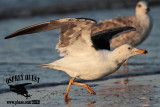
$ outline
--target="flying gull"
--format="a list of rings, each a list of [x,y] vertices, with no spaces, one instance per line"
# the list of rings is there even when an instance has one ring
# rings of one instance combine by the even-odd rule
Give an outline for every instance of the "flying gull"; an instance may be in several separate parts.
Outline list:
[[[58,28],[60,29],[59,43],[57,44],[56,49],[58,49],[60,53],[60,56],[64,56],[62,58],[51,63],[38,66],[39,67],[44,68],[48,68],[60,70],[66,72],[71,78],[67,89],[64,98],[67,103],[70,99],[68,96],[69,91],[71,84],[80,85],[84,87],[88,90],[88,92],[92,94],[96,94],[88,84],[75,82],[73,81],[77,78],[85,80],[96,80],[113,73],[114,72],[119,68],[124,61],[133,56],[140,54],[146,54],[147,50],[137,49],[127,44],[121,46],[112,51],[110,51],[110,46],[109,41],[112,37],[124,32],[135,30],[135,28],[131,27],[122,27],[109,29],[99,32],[98,32],[91,36],[91,32],[96,23],[94,20],[81,18],[65,18],[63,19],[54,20],[34,25],[21,29],[10,35],[4,38],[6,39],[21,35],[34,33],[47,31],[52,30]]]
[[[93,28],[92,33],[93,34],[97,32],[101,31],[105,29],[115,28],[116,27],[131,26],[137,29],[134,31],[123,33],[117,36],[112,39],[110,45],[115,48],[120,46],[124,44],[129,44],[133,46],[136,46],[142,43],[149,35],[151,31],[152,27],[152,20],[150,14],[149,16],[149,11],[150,9],[147,2],[145,1],[139,1],[136,6],[135,13],[136,11],[135,15],[131,16],[119,17],[107,20],[101,21],[98,25]]]

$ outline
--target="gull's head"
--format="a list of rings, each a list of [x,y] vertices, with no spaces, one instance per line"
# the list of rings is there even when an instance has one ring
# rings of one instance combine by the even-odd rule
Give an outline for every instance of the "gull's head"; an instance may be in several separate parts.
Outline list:
[[[148,52],[147,51],[142,49],[138,49],[128,44],[125,44],[119,47],[114,50],[116,55],[120,57],[124,60],[127,60],[129,58],[139,54],[147,54]]]
[[[149,6],[147,1],[139,1],[136,6],[136,15],[140,15],[147,14],[150,10]]]

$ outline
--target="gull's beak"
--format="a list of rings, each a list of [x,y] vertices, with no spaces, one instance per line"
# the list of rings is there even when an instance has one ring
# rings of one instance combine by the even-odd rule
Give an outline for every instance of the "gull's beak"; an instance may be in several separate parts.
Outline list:
[[[148,52],[147,51],[142,49],[138,49],[136,52],[136,53],[143,54],[148,54]]]

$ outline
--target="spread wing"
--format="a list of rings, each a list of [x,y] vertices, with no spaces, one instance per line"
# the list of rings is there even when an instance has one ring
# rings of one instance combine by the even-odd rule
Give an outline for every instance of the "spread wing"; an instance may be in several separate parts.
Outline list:
[[[53,27],[52,24],[53,21],[47,21],[49,22],[45,22],[43,23],[37,24],[23,28],[5,37],[5,39],[8,39],[14,37],[23,35],[28,34],[36,33],[43,32],[58,28],[60,26],[58,25],[57,25],[56,21]]]
[[[126,16],[124,17],[117,17],[115,18],[102,21],[98,24],[92,29],[92,34],[96,33],[97,32],[102,31],[106,29],[109,29],[117,27],[122,27],[129,26],[136,27],[135,23],[134,23],[136,19],[136,17],[134,16]],[[130,33],[132,32],[127,32]]]
[[[79,55],[78,56],[82,54],[82,55],[89,52],[89,53],[93,51],[94,50],[92,46],[91,38],[90,37],[91,31],[93,27],[96,24],[95,21],[92,20],[79,18],[75,19],[71,18],[73,19],[69,19],[64,21],[66,23],[61,26],[59,42],[56,47],[56,50],[57,48],[60,52],[61,57],[62,56],[69,55],[75,56]]]
[[[96,33],[91,37],[91,32],[96,23],[94,20],[81,18],[66,18],[62,19],[54,20],[38,24],[34,25],[21,29],[10,35],[4,38],[6,39],[21,35],[34,33],[43,32],[59,28],[60,30],[59,42],[56,47],[60,52],[60,55],[63,56],[67,55],[78,56],[86,54],[91,55],[95,49],[110,49],[109,41],[113,36],[125,31],[136,30],[132,27],[122,27],[105,30],[100,32]]]
[[[56,47],[60,52],[60,55],[63,56],[70,54],[80,54],[81,52],[83,53],[85,52],[84,47],[88,46],[88,49],[89,49],[93,50],[90,48],[92,45],[92,43],[90,38],[90,34],[93,27],[96,23],[95,21],[91,19],[77,18],[66,18],[62,19],[54,20],[38,24],[27,27],[24,28],[17,31],[6,37],[4,38],[6,39],[22,35],[34,33],[43,32],[55,29],[60,28],[60,31],[59,42]]]
[[[117,36],[112,39],[110,45],[115,48],[116,47],[121,46],[119,45],[127,44],[136,45],[136,42],[140,41],[138,40],[141,35],[142,35],[143,29],[144,29],[142,25],[139,21],[136,16],[127,16],[125,17],[119,17],[103,21],[102,21],[97,25],[93,28],[92,33],[93,34],[97,32],[101,31],[105,29],[108,29],[118,27],[131,26],[136,28],[137,29],[136,32],[129,32],[123,33]]]
[[[133,27],[128,26],[124,27],[119,27],[105,30],[98,32],[92,35],[91,38],[91,39],[93,43],[93,47],[94,45],[95,49],[99,50],[100,49],[105,49],[110,50],[110,43],[109,42],[111,38],[112,40],[112,37],[118,36],[120,34],[126,32],[133,31],[137,30]]]

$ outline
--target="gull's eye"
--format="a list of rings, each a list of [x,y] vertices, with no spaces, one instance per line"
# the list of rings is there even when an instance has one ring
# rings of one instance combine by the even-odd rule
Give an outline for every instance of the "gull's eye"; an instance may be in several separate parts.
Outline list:
[[[128,47],[128,50],[131,50],[131,47]]]
[[[140,8],[142,5],[140,4],[136,5]]]

